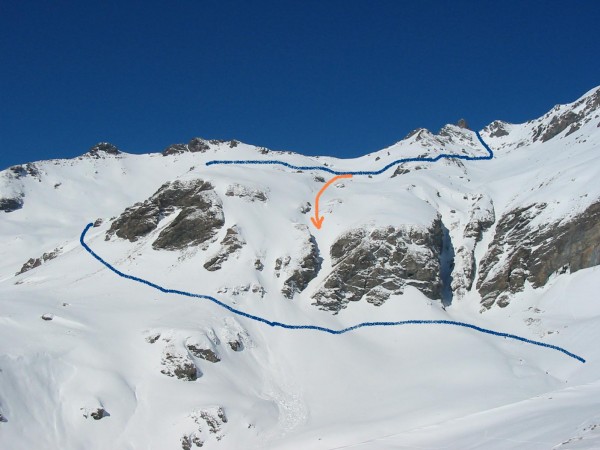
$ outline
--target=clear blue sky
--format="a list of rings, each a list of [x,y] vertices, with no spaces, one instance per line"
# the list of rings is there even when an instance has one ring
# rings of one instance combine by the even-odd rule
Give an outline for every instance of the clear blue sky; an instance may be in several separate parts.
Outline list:
[[[0,168],[33,160],[80,155],[98,141],[109,141],[128,153],[159,151],[171,143],[186,142],[193,137],[234,139],[274,149],[352,157],[388,146],[419,126],[435,130],[464,116],[474,128],[480,128],[495,119],[522,122],[541,115],[557,103],[569,102],[600,83],[600,2],[596,1],[364,1],[338,0],[268,1],[114,1],[0,1]]]

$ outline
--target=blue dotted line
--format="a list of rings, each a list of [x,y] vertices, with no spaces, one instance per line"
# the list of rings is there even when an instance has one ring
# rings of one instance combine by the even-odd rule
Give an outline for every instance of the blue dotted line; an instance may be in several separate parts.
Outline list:
[[[498,332],[462,322],[447,320],[413,320],[382,322],[364,322],[345,328],[337,330],[325,327],[310,325],[293,325],[270,320],[238,310],[211,296],[198,294],[172,289],[168,289],[144,279],[124,273],[107,262],[97,254],[85,243],[84,239],[88,231],[94,225],[90,223],[85,228],[80,237],[80,243],[90,254],[102,264],[120,277],[141,283],[167,294],[175,294],[183,296],[208,300],[229,311],[234,314],[274,327],[294,330],[298,329],[319,331],[331,334],[338,335],[364,327],[375,327],[413,325],[452,325],[471,329],[483,333],[514,340],[555,350],[584,363],[585,359],[563,348],[549,344],[506,333]]]
[[[298,166],[279,160],[214,160],[206,162],[206,166],[217,165],[281,165],[296,170],[308,171],[317,170],[324,171],[336,175],[348,174],[357,175],[379,175],[386,171],[392,167],[403,163],[412,162],[436,162],[442,159],[456,159],[469,161],[490,160],[494,157],[494,153],[482,138],[478,132],[475,132],[480,142],[488,153],[486,156],[473,156],[450,154],[441,154],[435,157],[419,157],[398,159],[390,163],[379,170],[373,171],[337,171],[325,166]]]

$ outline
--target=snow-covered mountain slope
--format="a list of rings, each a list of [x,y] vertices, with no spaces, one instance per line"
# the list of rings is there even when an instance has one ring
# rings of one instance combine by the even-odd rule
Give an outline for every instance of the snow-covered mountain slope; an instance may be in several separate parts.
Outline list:
[[[495,154],[492,160],[445,159],[395,165],[381,174],[337,180],[320,198],[319,213],[326,218],[318,231],[311,222],[317,193],[332,175],[321,170],[296,170],[279,164],[206,164],[211,161],[281,161],[293,166],[324,166],[339,172],[376,171],[400,159],[454,154],[477,158],[488,154],[474,132],[449,124],[436,135],[422,128],[388,148],[350,161],[277,152],[236,142],[194,140],[168,147],[162,154],[130,155],[103,143],[77,159],[41,161],[0,171],[0,447],[57,449],[300,448],[599,448],[600,432],[600,308],[595,297],[600,285],[600,92],[597,87],[572,104],[558,106],[542,117],[524,124],[491,123],[480,134]],[[209,296],[236,310],[271,321],[339,330],[359,323],[415,320],[461,322],[563,348],[586,359],[585,364],[553,349],[445,324],[366,327],[338,335],[311,329],[286,329],[251,320],[208,300],[164,292],[116,274],[94,258],[78,241],[90,221],[84,243],[118,271],[171,289]]]

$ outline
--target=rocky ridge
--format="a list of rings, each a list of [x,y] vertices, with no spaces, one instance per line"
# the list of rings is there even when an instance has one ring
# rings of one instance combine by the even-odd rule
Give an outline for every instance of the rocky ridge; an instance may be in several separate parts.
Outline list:
[[[197,137],[192,139],[186,144],[173,144],[169,146],[162,151],[162,155],[165,156],[175,155],[187,152],[196,153],[203,153],[211,149],[211,146],[217,146],[221,144],[227,144],[231,148],[236,148],[240,141],[232,140],[227,141],[223,140],[208,140]]]

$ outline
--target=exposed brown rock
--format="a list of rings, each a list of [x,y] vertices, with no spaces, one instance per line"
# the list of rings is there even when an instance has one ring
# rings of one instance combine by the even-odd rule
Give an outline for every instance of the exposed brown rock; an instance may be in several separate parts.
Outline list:
[[[487,308],[496,303],[500,306],[508,304],[509,294],[521,291],[528,280],[536,288],[545,285],[552,274],[562,271],[573,272],[600,264],[600,202],[595,202],[580,214],[566,222],[549,223],[534,227],[530,224],[541,212],[547,204],[533,204],[523,208],[518,208],[503,216],[498,223],[494,238],[481,264],[477,287],[482,297],[482,305]]]

